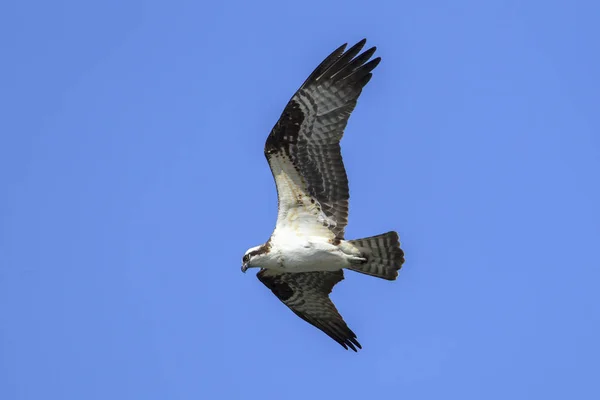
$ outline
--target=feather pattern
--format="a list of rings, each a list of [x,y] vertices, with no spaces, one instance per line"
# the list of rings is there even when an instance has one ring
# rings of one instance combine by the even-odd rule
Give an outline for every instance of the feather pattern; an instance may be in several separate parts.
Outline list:
[[[290,230],[301,236],[315,235],[343,239],[348,219],[348,206],[349,194],[348,181],[341,154],[340,142],[349,118],[364,87],[371,77],[371,71],[380,63],[380,57],[367,62],[376,50],[374,46],[357,57],[367,41],[363,39],[344,53],[346,45],[341,46],[328,56],[313,72],[289,101],[280,118],[268,136],[265,146],[265,154],[275,179],[278,195],[278,217],[274,237],[282,230]]]
[[[299,317],[321,330],[346,349],[350,348],[355,351],[361,347],[354,333],[348,327],[332,302],[329,297],[334,285],[343,280],[343,270],[325,272],[321,271],[297,273],[278,273],[262,268],[257,275],[258,279],[264,284],[288,307]]]

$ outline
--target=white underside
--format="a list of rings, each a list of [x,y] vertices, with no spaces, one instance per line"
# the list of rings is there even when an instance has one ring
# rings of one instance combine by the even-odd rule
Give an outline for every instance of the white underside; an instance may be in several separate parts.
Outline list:
[[[359,250],[348,242],[342,241],[337,245],[332,244],[335,238],[335,234],[330,227],[336,226],[336,222],[330,218],[322,211],[318,200],[309,195],[304,179],[288,158],[281,154],[276,154],[268,159],[276,182],[278,194],[278,216],[275,229],[269,241],[270,248],[268,252],[253,257],[248,267],[258,267],[283,272],[336,271],[364,261]],[[259,247],[250,250],[255,250]]]
[[[335,271],[363,261],[358,250],[348,242],[342,241],[339,245],[335,245],[329,242],[329,239],[319,236],[299,236],[294,233],[286,234],[279,233],[271,238],[271,247],[269,252],[261,257],[260,266],[264,268],[287,272],[330,271]]]

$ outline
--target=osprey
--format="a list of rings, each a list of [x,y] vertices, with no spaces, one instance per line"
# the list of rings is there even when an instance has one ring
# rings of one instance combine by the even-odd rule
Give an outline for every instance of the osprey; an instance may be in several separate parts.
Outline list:
[[[355,240],[344,240],[344,231],[347,224],[349,192],[347,177],[343,163],[339,144],[351,113],[363,88],[372,77],[371,71],[381,62],[379,57],[369,61],[377,48],[373,47],[358,55],[366,43],[365,38],[345,52],[346,44],[333,51],[312,73],[290,100],[266,141],[264,152],[275,180],[278,196],[278,215],[275,229],[266,243],[249,249],[243,257],[242,271],[252,268],[261,268],[256,277],[298,316],[321,330],[346,349],[362,348],[354,332],[350,330],[329,297],[334,285],[343,280],[343,268],[388,280],[395,280],[404,261],[404,254],[400,247],[397,233],[392,231],[381,235]]]

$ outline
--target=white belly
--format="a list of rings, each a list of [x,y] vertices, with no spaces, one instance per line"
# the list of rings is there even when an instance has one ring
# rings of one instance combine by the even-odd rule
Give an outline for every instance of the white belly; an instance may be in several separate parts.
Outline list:
[[[272,266],[269,267],[292,272],[323,271],[333,271],[348,267],[350,264],[348,260],[350,256],[341,251],[339,247],[329,243],[327,239],[318,237],[314,238],[301,238],[297,237],[279,238],[272,242],[271,252],[277,259],[278,267]]]

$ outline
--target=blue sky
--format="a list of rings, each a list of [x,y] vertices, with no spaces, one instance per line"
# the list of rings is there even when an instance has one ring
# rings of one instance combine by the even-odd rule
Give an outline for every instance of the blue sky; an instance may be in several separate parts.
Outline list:
[[[519,1],[330,1],[275,2],[107,1],[4,2],[0,14],[0,109],[0,399],[338,399],[394,398],[413,399],[597,399],[600,346],[599,244],[600,240],[600,98],[597,2]],[[351,118],[341,145],[350,181],[351,205],[348,239],[398,230],[407,261],[397,281],[392,283],[348,272],[332,297],[365,349],[357,354],[347,352],[316,329],[297,318],[250,273],[240,273],[241,257],[247,248],[266,241],[274,225],[277,205],[274,184],[262,152],[265,139],[288,99],[318,63],[338,45],[366,37],[382,60]]]

